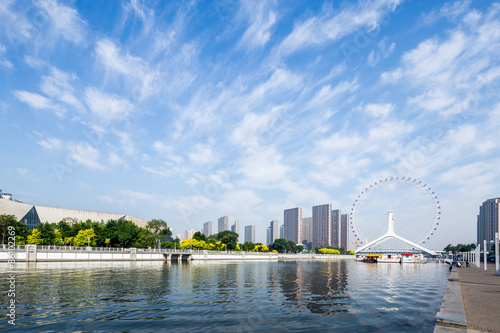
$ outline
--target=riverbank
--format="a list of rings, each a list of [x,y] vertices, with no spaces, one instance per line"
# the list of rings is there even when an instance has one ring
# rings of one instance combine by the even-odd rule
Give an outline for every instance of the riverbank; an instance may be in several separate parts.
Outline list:
[[[153,249],[117,248],[81,247],[59,246],[19,246],[12,250],[6,249],[0,249],[0,262],[56,262],[79,261],[175,261],[208,260],[269,260],[273,261],[282,260],[321,260],[344,259],[355,259],[352,255],[299,254],[284,254],[265,252],[222,251],[166,249],[157,250]]]
[[[436,317],[436,322],[435,333],[450,332],[500,332],[500,285],[500,276],[495,276],[495,266],[488,263],[488,269],[484,270],[483,266],[479,267],[459,268],[454,267],[449,276],[447,290],[444,296],[441,308]]]

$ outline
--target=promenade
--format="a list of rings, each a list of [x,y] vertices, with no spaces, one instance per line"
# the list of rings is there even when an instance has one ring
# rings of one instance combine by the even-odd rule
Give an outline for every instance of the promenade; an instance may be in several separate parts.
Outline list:
[[[436,327],[434,332],[467,332],[471,333],[480,332],[500,332],[500,276],[495,275],[495,263],[488,263],[486,272],[483,266],[477,267],[473,265],[468,268],[463,267],[459,268],[454,267],[448,282],[448,287],[444,297],[442,307],[436,318]]]

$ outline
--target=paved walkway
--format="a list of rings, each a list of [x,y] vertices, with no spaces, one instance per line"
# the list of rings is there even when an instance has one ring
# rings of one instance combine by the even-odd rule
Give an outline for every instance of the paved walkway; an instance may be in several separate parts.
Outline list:
[[[488,269],[486,272],[483,267],[478,268],[474,265],[468,268],[464,267],[457,269],[458,273],[465,314],[467,318],[467,332],[500,332],[500,276],[495,275],[495,263],[488,263]]]

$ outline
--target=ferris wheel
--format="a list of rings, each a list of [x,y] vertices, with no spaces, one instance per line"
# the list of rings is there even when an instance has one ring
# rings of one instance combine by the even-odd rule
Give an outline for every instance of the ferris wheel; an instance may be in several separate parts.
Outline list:
[[[437,196],[430,186],[423,182],[410,177],[391,177],[382,179],[366,187],[357,197],[351,208],[349,219],[350,233],[355,242],[357,247],[366,248],[370,246],[384,242],[390,237],[404,242],[411,247],[417,247],[424,250],[427,244],[437,230],[441,219],[441,207]],[[388,212],[390,217],[389,230],[387,226],[387,220]]]

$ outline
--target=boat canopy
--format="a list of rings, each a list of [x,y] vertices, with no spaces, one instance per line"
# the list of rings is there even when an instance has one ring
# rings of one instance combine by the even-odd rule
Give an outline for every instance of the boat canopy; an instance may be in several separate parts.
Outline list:
[[[369,254],[365,255],[365,257],[382,257],[382,255],[380,254]]]

